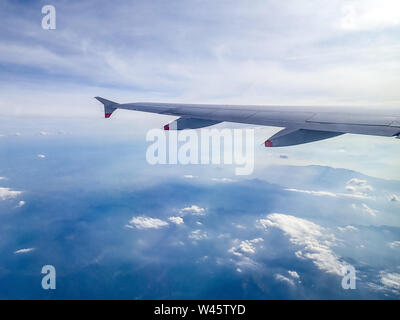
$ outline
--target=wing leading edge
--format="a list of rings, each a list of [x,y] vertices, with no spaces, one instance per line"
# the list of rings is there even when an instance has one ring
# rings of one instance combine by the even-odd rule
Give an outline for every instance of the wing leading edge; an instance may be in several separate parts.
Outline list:
[[[121,104],[99,97],[95,98],[104,105],[105,118],[109,118],[116,109],[123,109],[177,116],[181,117],[164,126],[164,130],[174,130],[195,129],[209,126],[226,121],[231,122],[280,127],[285,128],[264,142],[266,147],[276,147],[296,145],[331,138],[347,133],[383,136],[393,136],[400,137],[400,111],[381,111],[351,108],[315,107],[279,106],[220,105],[204,104],[182,104],[141,102]]]

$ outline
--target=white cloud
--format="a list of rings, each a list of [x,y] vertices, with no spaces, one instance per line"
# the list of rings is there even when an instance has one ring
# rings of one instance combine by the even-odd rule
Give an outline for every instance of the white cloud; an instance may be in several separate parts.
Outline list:
[[[310,194],[313,195],[318,196],[322,196],[337,197],[337,194],[331,192],[325,191],[320,191],[304,190],[292,188],[284,189],[287,191],[302,193]]]
[[[168,218],[168,220],[178,225],[181,224],[185,223],[184,222],[183,218],[176,216],[172,216]]]
[[[361,205],[363,212],[364,212],[372,216],[376,216],[376,214],[380,211],[372,209],[369,207],[364,203],[361,204]]]
[[[180,209],[180,213],[183,214],[203,215],[205,214],[205,208],[202,208],[196,205],[191,205],[193,206],[187,207]]]
[[[359,199],[363,199],[368,198],[368,196],[361,194],[351,194],[339,193],[335,193],[327,191],[318,191],[306,190],[291,188],[289,188],[284,190],[293,192],[302,193],[318,196],[339,197],[354,198]]]
[[[256,253],[256,249],[255,244],[264,241],[262,238],[254,238],[256,239],[239,241],[240,240],[236,239],[233,241],[235,245],[227,251],[237,256],[241,256],[244,254],[242,253],[252,254]]]
[[[393,248],[397,248],[400,247],[400,241],[395,241],[388,243],[388,245],[389,247],[395,249]]]
[[[228,252],[232,254],[240,257],[244,255],[240,252],[239,252],[237,247],[233,247],[229,249]]]
[[[0,177],[0,180],[6,180],[8,179],[4,177]]]
[[[193,240],[201,240],[208,239],[208,234],[204,231],[200,231],[202,230],[198,229],[191,232],[188,237]]]
[[[369,192],[373,191],[373,189],[371,185],[370,186],[366,180],[364,180],[356,178],[351,178],[346,184],[346,190],[354,194],[354,195],[367,198]]]
[[[43,136],[48,135],[48,132],[44,131],[40,131],[39,134]]]
[[[5,200],[10,198],[14,198],[18,196],[23,192],[21,191],[11,190],[10,188],[0,187],[0,198],[1,200]]]
[[[156,218],[152,218],[143,216],[138,216],[140,217],[134,217],[130,220],[129,224],[130,224],[134,226],[138,229],[158,229],[167,226],[168,224],[167,222]]]
[[[21,201],[23,200],[19,201],[16,207],[17,208],[19,208],[25,205],[25,201]]]
[[[386,289],[390,289],[396,292],[399,292],[400,290],[400,274],[398,273],[388,273],[384,271],[381,271],[380,274],[380,280]]]
[[[347,182],[347,185],[366,186],[368,185],[368,184],[366,180],[355,178],[353,178],[351,179]]]
[[[337,227],[339,231],[343,232],[350,231],[357,231],[359,230],[355,227],[350,225],[343,227]]]
[[[250,269],[260,269],[260,264],[254,261],[254,260],[247,256],[239,256],[239,259],[235,261],[234,262],[237,267],[241,270]]]
[[[393,202],[400,202],[400,197],[394,194],[390,196],[390,201]]]
[[[299,274],[295,271],[291,271],[289,270],[288,272],[291,277],[295,279],[299,279],[300,278]]]
[[[296,257],[303,259],[310,259],[320,269],[329,273],[333,273],[338,275],[342,275],[341,268],[343,264],[332,250],[331,246],[335,245],[336,239],[333,234],[329,234],[326,229],[310,221],[289,215],[275,213],[273,214],[269,214],[266,219],[260,219],[258,222],[267,230],[272,227],[281,229],[289,238],[291,242],[295,245],[302,247],[302,249],[296,252]]]
[[[242,252],[247,253],[254,254],[256,251],[256,249],[254,245],[255,244],[263,241],[263,239],[261,238],[255,238],[257,239],[249,240],[245,240],[240,243],[239,247]]]
[[[191,179],[193,179],[197,176],[191,175],[184,175],[184,178]]]
[[[226,183],[232,182],[236,181],[230,178],[212,178],[211,180],[215,182],[224,182]]]
[[[14,254],[22,254],[31,252],[35,250],[35,248],[25,248],[21,249],[14,251]]]
[[[40,158],[44,158],[47,157],[43,154],[38,154],[37,157]]]
[[[294,286],[295,285],[293,280],[288,278],[289,277],[284,276],[280,274],[275,274],[275,279],[282,282],[290,284],[292,286]]]
[[[400,3],[396,0],[382,0],[378,1],[368,0],[353,0],[351,1],[346,1],[346,5],[342,6],[342,17],[339,25],[341,29],[352,31],[363,30],[377,29],[395,26],[400,24]]]

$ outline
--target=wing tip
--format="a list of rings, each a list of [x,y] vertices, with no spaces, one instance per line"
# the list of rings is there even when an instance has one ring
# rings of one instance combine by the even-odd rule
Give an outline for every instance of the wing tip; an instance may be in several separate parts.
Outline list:
[[[104,117],[108,119],[109,118],[110,118],[112,114],[118,107],[118,103],[108,100],[98,96],[93,97],[104,105]]]

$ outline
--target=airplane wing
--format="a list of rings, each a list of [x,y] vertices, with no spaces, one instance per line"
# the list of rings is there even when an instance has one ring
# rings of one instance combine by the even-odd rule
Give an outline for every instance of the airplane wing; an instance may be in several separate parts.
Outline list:
[[[296,145],[326,139],[347,133],[383,136],[392,136],[400,138],[400,110],[392,110],[384,111],[380,109],[370,110],[351,107],[332,107],[316,106],[312,107],[296,106],[266,106],[195,104],[140,102],[120,104],[100,97],[94,97],[104,105],[105,117],[109,118],[116,109],[123,109],[177,116],[180,117],[164,126],[164,130],[174,130],[195,129],[209,126],[223,122],[232,122],[285,128],[265,141],[265,147],[276,147]]]

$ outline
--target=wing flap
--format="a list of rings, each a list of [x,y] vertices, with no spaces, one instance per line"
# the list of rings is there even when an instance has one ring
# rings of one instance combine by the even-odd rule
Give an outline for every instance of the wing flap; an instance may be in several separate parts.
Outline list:
[[[338,136],[344,133],[336,132],[325,131],[302,129],[297,129],[285,128],[265,141],[265,147],[280,147],[296,145],[317,141],[326,139]]]
[[[164,130],[177,130],[192,129],[196,129],[205,127],[221,123],[221,121],[208,120],[193,118],[185,117],[181,117],[164,126]]]

